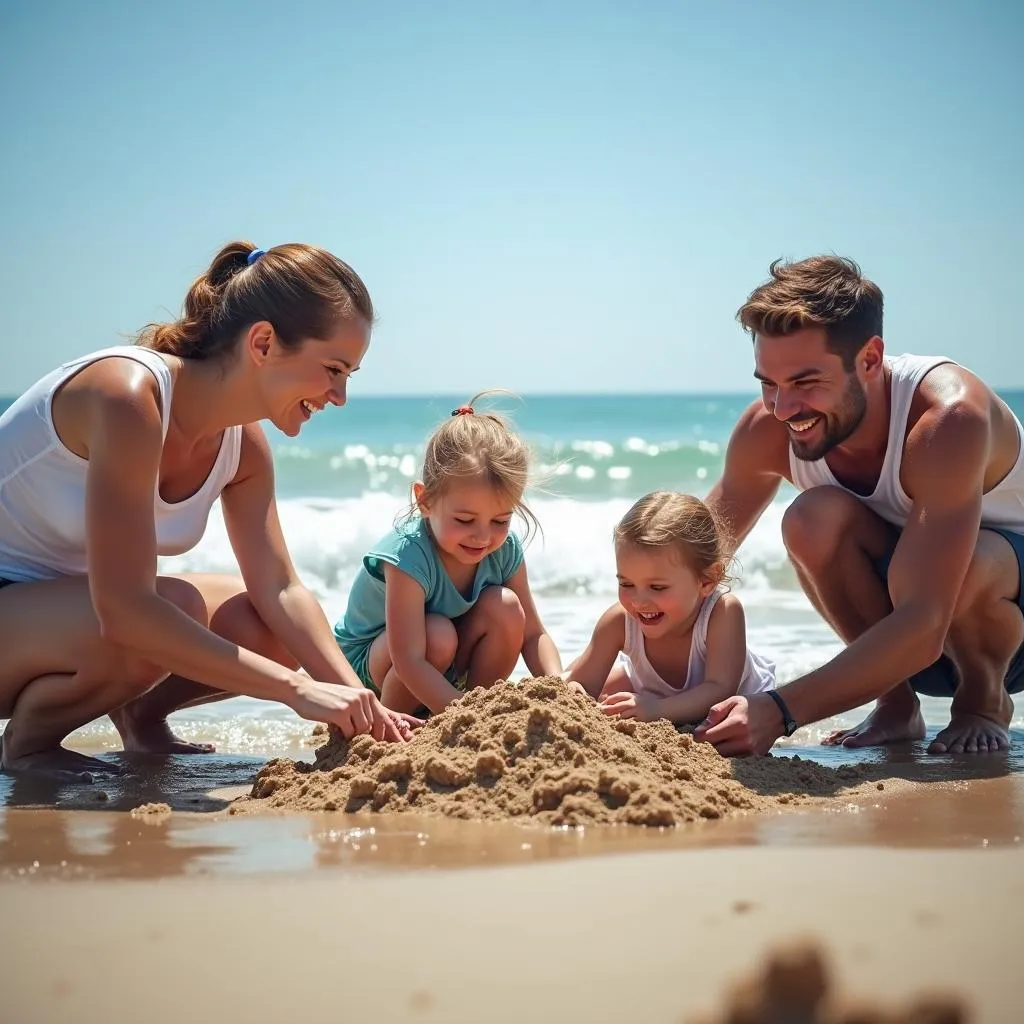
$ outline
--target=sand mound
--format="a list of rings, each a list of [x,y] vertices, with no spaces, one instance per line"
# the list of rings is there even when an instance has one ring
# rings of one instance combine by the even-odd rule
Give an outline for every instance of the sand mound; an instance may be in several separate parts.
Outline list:
[[[169,816],[172,812],[172,808],[167,803],[157,802],[152,802],[139,805],[131,809],[131,816],[136,818],[151,819]]]
[[[760,972],[736,985],[729,995],[723,1013],[710,1018],[701,1018],[691,1024],[966,1024],[969,1018],[962,1001],[946,993],[920,996],[902,1010],[886,1010],[867,1005],[845,1006],[831,994],[832,982],[826,957],[815,943],[797,942],[777,949],[769,954]]]
[[[466,819],[515,819],[555,825],[609,823],[665,826],[802,802],[810,795],[829,795],[861,779],[858,770],[832,770],[800,759],[766,758],[731,761],[665,722],[646,723],[607,718],[586,698],[572,694],[557,678],[539,678],[474,690],[426,723],[409,744],[394,745],[363,736],[348,741],[332,730],[328,743],[317,750],[314,765],[283,759],[271,760],[259,774],[248,797],[232,806],[235,813],[266,807],[291,810],[437,814]]]

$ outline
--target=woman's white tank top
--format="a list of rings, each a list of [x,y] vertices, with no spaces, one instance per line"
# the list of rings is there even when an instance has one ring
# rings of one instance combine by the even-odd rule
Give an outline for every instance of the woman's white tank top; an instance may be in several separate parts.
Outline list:
[[[67,449],[58,436],[52,420],[53,395],[67,380],[94,361],[115,356],[135,360],[151,370],[159,386],[163,436],[167,439],[174,377],[161,354],[135,345],[106,348],[64,364],[35,383],[0,416],[0,579],[23,582],[87,573],[85,506],[87,461]],[[167,503],[160,497],[158,485],[153,497],[158,555],[177,555],[194,547],[203,536],[212,506],[237,472],[243,428],[232,427],[225,430],[215,464],[199,490],[181,502]]]
[[[833,474],[824,458],[811,462],[798,460],[790,447],[789,461],[793,483],[800,491],[823,485],[838,487],[851,493],[884,519],[900,528],[904,526],[912,511],[912,502],[901,485],[900,476],[909,413],[914,396],[925,375],[936,366],[954,361],[945,357],[904,354],[885,359],[890,371],[891,387],[889,432],[885,457],[876,487],[870,495],[862,495],[843,487]],[[1024,533],[1024,430],[1019,419],[1014,415],[1020,441],[1020,450],[1015,465],[1005,477],[982,498],[982,526],[999,528]]]
[[[705,680],[708,623],[712,612],[723,591],[715,590],[704,599],[692,629],[686,680],[681,686],[674,686],[664,680],[651,664],[647,657],[641,625],[633,616],[625,615],[625,641],[620,660],[635,692],[646,692],[658,697],[669,697],[702,684]],[[773,662],[747,649],[746,661],[737,694],[747,695],[773,688],[775,683],[775,667]]]

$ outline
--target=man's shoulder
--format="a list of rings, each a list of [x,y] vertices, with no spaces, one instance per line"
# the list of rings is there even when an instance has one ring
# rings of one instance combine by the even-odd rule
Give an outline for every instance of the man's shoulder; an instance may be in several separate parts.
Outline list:
[[[945,361],[936,364],[923,375],[914,394],[908,419],[908,436],[918,428],[930,434],[943,427],[975,421],[984,423],[991,420],[995,405],[1000,401],[993,388],[972,371],[952,361]]]
[[[755,400],[741,413],[732,432],[729,444],[729,459],[757,468],[761,471],[782,476],[788,475],[789,459],[789,439],[786,428],[760,400]]]

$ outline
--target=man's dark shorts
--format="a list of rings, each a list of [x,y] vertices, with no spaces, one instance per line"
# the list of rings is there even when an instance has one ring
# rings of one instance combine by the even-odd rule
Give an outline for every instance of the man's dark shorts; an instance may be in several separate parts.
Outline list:
[[[952,697],[958,684],[958,674],[952,662],[945,654],[932,664],[910,678],[911,687],[918,693],[938,697]],[[1000,529],[986,528],[1006,539],[1016,555],[1021,584],[1016,603],[1024,616],[1024,535]],[[1008,693],[1015,694],[1024,691],[1024,644],[1022,644],[1011,660],[1004,682]],[[876,563],[876,567],[885,581],[892,556],[892,552]]]

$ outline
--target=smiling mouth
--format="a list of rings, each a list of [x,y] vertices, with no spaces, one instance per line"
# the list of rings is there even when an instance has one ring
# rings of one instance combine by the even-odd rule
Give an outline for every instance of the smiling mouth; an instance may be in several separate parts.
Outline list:
[[[647,625],[652,625],[661,621],[664,617],[664,612],[636,612],[636,616],[641,623]]]
[[[820,420],[821,416],[816,416],[811,418],[796,421],[792,420],[786,422],[787,428],[794,433],[799,434],[806,432],[815,426]]]
[[[305,414],[305,418],[309,419],[313,413],[320,411],[324,407],[315,405],[314,403],[305,399],[300,402],[300,405]]]

